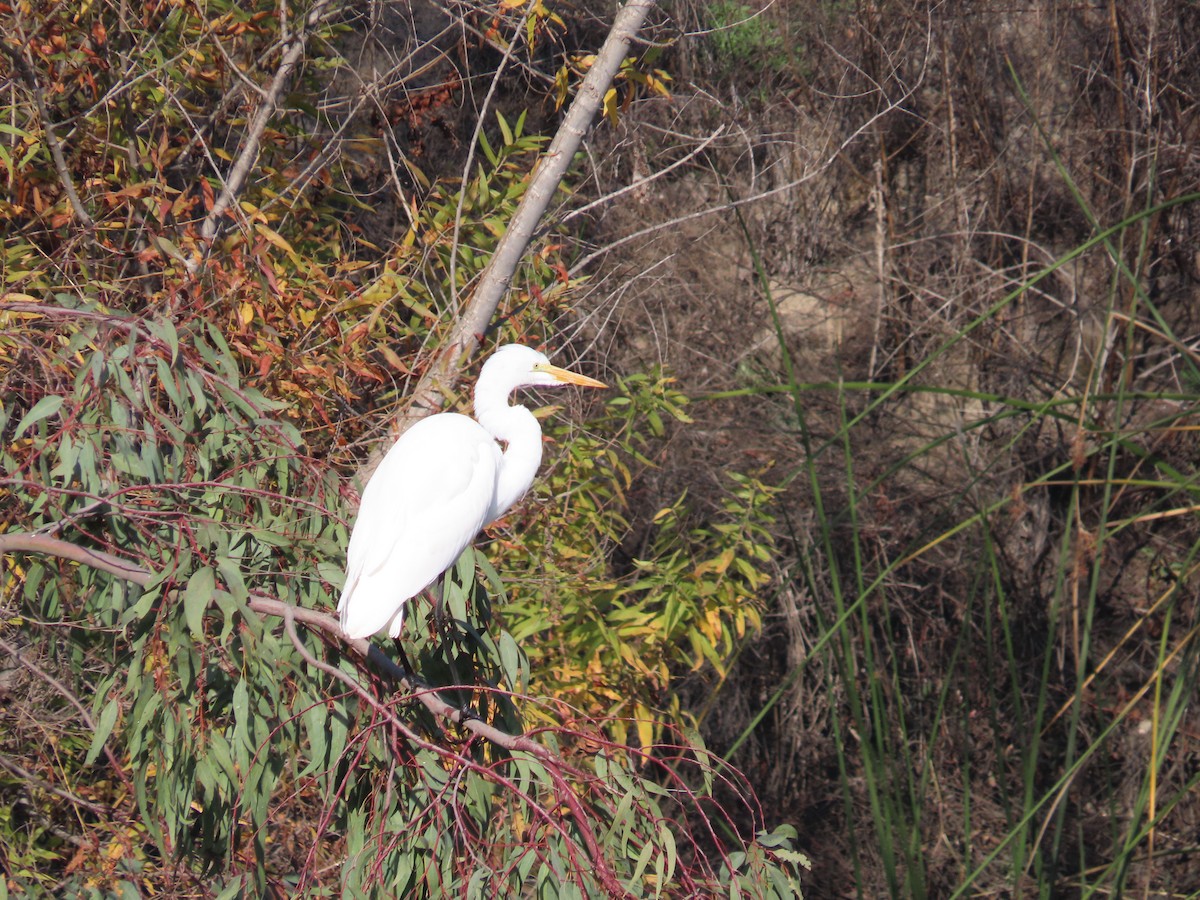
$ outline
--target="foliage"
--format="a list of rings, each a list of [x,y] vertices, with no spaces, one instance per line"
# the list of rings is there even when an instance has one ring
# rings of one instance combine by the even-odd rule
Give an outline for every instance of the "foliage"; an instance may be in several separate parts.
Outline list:
[[[713,763],[697,740],[684,747],[645,746],[643,755],[602,739],[578,712],[540,735],[552,748],[599,742],[605,749],[575,757],[567,774],[524,752],[509,753],[479,740],[459,747],[434,724],[405,711],[406,700],[357,698],[306,665],[288,638],[247,606],[253,593],[264,592],[304,607],[327,607],[346,535],[332,471],[298,455],[296,430],[271,416],[280,407],[240,382],[231,352],[211,325],[178,332],[167,320],[139,322],[84,306],[60,329],[51,318],[23,312],[20,346],[38,347],[41,370],[59,377],[35,400],[32,386],[6,403],[0,425],[6,436],[5,489],[24,512],[6,526],[27,533],[52,529],[75,544],[119,552],[154,573],[144,586],[93,569],[32,559],[9,568],[6,596],[21,603],[14,623],[35,630],[62,621],[69,636],[54,662],[88,684],[96,733],[58,744],[73,774],[94,768],[105,746],[119,754],[119,778],[87,798],[121,811],[108,823],[119,871],[135,872],[184,852],[193,879],[219,875],[258,893],[269,883],[302,892],[320,884],[315,873],[339,858],[344,890],[429,891],[509,891],[528,881],[540,895],[574,879],[585,894],[606,890],[608,876],[635,893],[726,878],[750,857],[717,854],[709,865],[679,867],[680,823],[670,824],[690,806],[679,798],[711,792]],[[474,649],[493,682],[474,678],[478,714],[519,729],[521,705],[496,692],[502,677],[512,687],[532,682],[507,631],[491,628]],[[592,820],[566,830],[546,810],[571,801],[581,791]],[[279,847],[267,823],[308,819],[308,842]],[[784,838],[758,844],[765,859],[789,859]],[[600,868],[582,864],[601,832],[607,848]],[[670,793],[631,769],[634,764],[678,783]],[[335,666],[352,678],[358,671],[350,659],[334,653]],[[26,851],[55,855],[54,840]],[[409,837],[376,842],[379,830]],[[511,857],[473,848],[513,848]],[[308,640],[309,653],[322,654],[320,641]],[[8,872],[17,885],[28,866]]]
[[[777,72],[794,62],[790,48],[782,27],[765,9],[759,9],[737,0],[721,0],[706,6],[706,12],[712,31],[709,37],[719,64],[725,71],[739,71]]]
[[[82,305],[71,311],[62,296],[56,309],[76,313],[58,328],[53,316],[9,314],[7,348],[34,355],[46,381],[11,393],[0,415],[0,431],[6,436],[4,490],[13,504],[6,531],[51,532],[79,545],[115,551],[156,574],[146,587],[90,569],[36,560],[12,564],[6,574],[6,602],[21,601],[15,624],[62,623],[63,643],[46,660],[86,681],[96,731],[69,747],[71,782],[92,768],[109,736],[118,736],[121,770],[108,773],[110,793],[94,798],[120,812],[106,827],[114,837],[139,835],[109,858],[136,869],[147,862],[147,840],[167,858],[178,848],[193,848],[201,871],[241,854],[265,860],[269,803],[289,756],[270,752],[274,741],[300,742],[301,719],[288,709],[320,702],[292,689],[293,650],[246,608],[249,585],[267,581],[278,595],[307,606],[327,603],[329,574],[347,531],[326,504],[340,503],[331,473],[305,463],[295,429],[271,417],[281,407],[241,384],[231,352],[218,331],[206,322],[180,331],[168,320],[135,320]]]
[[[514,735],[534,721],[533,747],[485,740],[434,718],[319,629],[292,633],[262,609],[265,599],[326,611],[338,591],[352,506],[338,455],[366,432],[365,413],[396,402],[427,347],[441,340],[520,201],[545,137],[527,133],[525,115],[495,116],[463,181],[430,177],[410,159],[383,179],[371,167],[396,141],[353,105],[368,95],[410,123],[451,103],[458,85],[449,74],[418,104],[405,77],[331,99],[351,64],[340,42],[355,26],[349,5],[312,25],[303,64],[257,142],[250,177],[228,216],[208,218],[252,135],[254,114],[308,10],[269,3],[123,6],[20,3],[5,43],[15,124],[0,125],[0,165],[8,188],[0,308],[0,537],[37,538],[46,549],[4,555],[1,634],[20,679],[1,715],[0,754],[21,764],[0,777],[1,821],[5,891],[215,896],[357,894],[693,895],[731,890],[767,897],[798,894],[791,828],[771,829],[746,780],[659,712],[673,675],[705,664],[719,679],[738,640],[758,627],[772,490],[751,477],[737,481],[724,512],[693,526],[680,502],[662,515],[638,567],[609,580],[602,619],[591,621],[571,554],[596,578],[629,529],[624,494],[683,401],[660,376],[631,378],[586,438],[553,431],[568,459],[549,482],[556,502],[526,513],[531,557],[570,615],[555,637],[611,669],[605,685],[589,669],[562,670],[518,580],[511,601],[476,581],[473,555],[465,555],[445,596],[453,627],[412,635],[425,673],[476,718]],[[549,233],[517,276],[501,331],[537,343],[570,314],[572,282]],[[380,183],[407,192],[391,211],[408,223],[393,235],[378,232]],[[529,4],[528,50],[561,23],[541,3]],[[654,656],[652,681],[635,678],[641,640]],[[554,533],[564,541],[534,554],[531,535]],[[63,548],[92,551],[91,562],[66,562]],[[638,719],[639,745],[628,745],[625,720]]]
[[[664,435],[670,419],[687,424],[686,397],[671,386],[671,379],[654,374],[621,378],[602,415],[589,421],[584,432],[567,440],[554,467],[540,483],[548,502],[524,505],[496,542],[494,564],[504,569],[508,598],[501,611],[503,622],[529,652],[539,689],[592,717],[607,716],[614,739],[624,744],[631,724],[645,748],[659,738],[664,721],[678,720],[683,714],[671,685],[674,676],[707,668],[715,697],[737,643],[761,627],[761,593],[768,581],[773,550],[771,501],[777,492],[757,478],[731,472],[730,491],[714,518],[691,525],[684,497],[655,514],[641,552],[621,571],[614,572],[610,562],[617,548],[630,540],[628,492],[634,487],[636,469],[653,465],[647,454]],[[550,424],[550,435],[564,440],[563,426]]]

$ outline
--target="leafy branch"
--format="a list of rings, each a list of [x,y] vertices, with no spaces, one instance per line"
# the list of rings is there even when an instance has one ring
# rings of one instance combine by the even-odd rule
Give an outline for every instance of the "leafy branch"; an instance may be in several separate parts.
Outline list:
[[[60,142],[57,136],[45,99],[45,95],[32,64],[26,55],[25,49],[16,47],[6,41],[0,41],[0,48],[8,55],[27,86],[33,98],[42,123],[47,145],[51,154],[55,169],[74,214],[79,224],[89,231],[94,228],[94,222],[83,203],[76,189]]]
[[[293,34],[285,36],[280,62],[268,87],[259,91],[260,103],[244,139],[242,149],[225,179],[223,188],[201,225],[200,235],[207,242],[211,242],[216,236],[220,219],[237,199],[258,156],[258,151],[262,136],[278,105],[279,96],[302,58],[311,32],[322,19],[331,0],[318,0],[305,18],[304,25]]]

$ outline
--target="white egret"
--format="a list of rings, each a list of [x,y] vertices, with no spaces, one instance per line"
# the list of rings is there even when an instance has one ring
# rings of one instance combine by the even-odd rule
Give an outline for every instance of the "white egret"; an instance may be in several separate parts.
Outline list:
[[[523,496],[532,483],[542,459],[541,427],[530,409],[508,403],[508,396],[519,387],[573,384],[603,388],[606,384],[552,365],[544,354],[522,345],[505,345],[497,349],[483,366],[474,391],[475,420],[457,413],[440,413],[419,421],[405,432],[387,454],[365,487],[349,544],[346,581],[338,606],[342,629],[350,639],[366,638],[386,628],[390,637],[399,638],[406,603],[431,584],[450,567],[484,526],[500,517]]]

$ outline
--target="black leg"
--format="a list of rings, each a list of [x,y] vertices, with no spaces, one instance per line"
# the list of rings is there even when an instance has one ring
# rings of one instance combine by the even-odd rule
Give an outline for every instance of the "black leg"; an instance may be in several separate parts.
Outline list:
[[[395,648],[400,658],[401,664],[407,678],[411,683],[416,673],[414,668],[411,664],[404,649],[402,642],[399,638],[393,638]]]
[[[434,625],[440,636],[443,651],[453,682],[465,688],[466,683],[458,667],[455,649],[458,642],[457,629],[453,620],[447,613],[445,600],[448,574],[443,572],[438,581],[438,590],[436,596],[431,588],[427,590],[433,604],[434,616]],[[469,692],[467,701],[458,707],[463,718],[480,718],[469,706]]]

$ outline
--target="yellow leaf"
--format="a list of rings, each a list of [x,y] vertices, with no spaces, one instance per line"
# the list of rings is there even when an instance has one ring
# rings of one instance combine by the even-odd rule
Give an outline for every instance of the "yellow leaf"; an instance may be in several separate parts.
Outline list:
[[[707,627],[704,631],[705,635],[714,643],[718,640],[722,632],[722,624],[720,614],[718,610],[714,608],[708,608],[705,612],[705,620]]]
[[[569,87],[570,71],[567,66],[562,66],[556,75],[555,80],[555,101],[556,109],[561,107],[565,101],[569,91]]]
[[[251,221],[264,221],[266,217],[259,207],[247,200],[241,200],[238,205]]]
[[[255,224],[255,230],[270,243],[292,256],[296,253],[288,241],[272,229],[262,224]]]
[[[244,327],[248,327],[254,321],[255,315],[255,310],[249,302],[245,301],[240,304],[238,312],[238,317],[239,323]]]
[[[604,97],[603,106],[604,114],[609,121],[611,125],[616,126],[619,120],[618,115],[617,92],[615,88],[609,88]]]
[[[635,714],[638,737],[642,748],[648,748],[652,746],[654,742],[654,725],[653,718],[649,710],[643,704],[638,703],[635,708]]]

